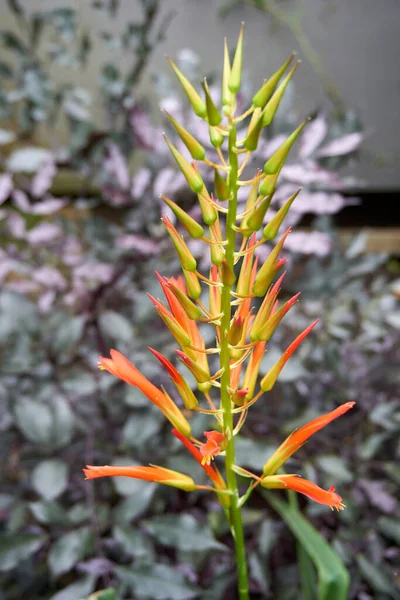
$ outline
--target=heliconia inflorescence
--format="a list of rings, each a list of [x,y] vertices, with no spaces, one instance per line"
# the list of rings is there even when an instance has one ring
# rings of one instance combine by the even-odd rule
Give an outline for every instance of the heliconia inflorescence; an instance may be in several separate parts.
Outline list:
[[[170,114],[165,115],[187,150],[187,157],[164,135],[171,154],[198,199],[203,223],[196,222],[175,200],[162,195],[163,200],[176,219],[175,224],[165,215],[161,218],[177,252],[183,275],[176,278],[157,275],[165,300],[148,296],[177,344],[176,354],[183,366],[194,378],[197,388],[196,393],[171,361],[154,349],[149,349],[168,374],[184,408],[180,408],[164,388],[153,385],[119,352],[111,349],[111,358],[100,357],[99,367],[141,390],[163,413],[173,426],[173,433],[203,468],[210,481],[210,486],[196,484],[190,476],[157,466],[87,466],[86,477],[125,476],[155,481],[187,491],[206,488],[214,491],[227,515],[234,535],[238,566],[239,596],[243,600],[248,598],[247,574],[241,514],[241,507],[249,495],[249,491],[240,499],[237,473],[253,478],[251,490],[258,486],[294,490],[315,501],[340,510],[345,506],[333,486],[327,491],[295,474],[277,473],[287,460],[315,433],[351,408],[355,402],[349,402],[303,426],[288,437],[266,462],[261,475],[253,474],[235,464],[235,437],[245,421],[249,407],[272,389],[286,363],[316,325],[316,320],[296,337],[269,371],[260,379],[261,362],[271,337],[299,298],[299,292],[284,303],[279,303],[279,293],[286,272],[281,272],[285,259],[282,254],[290,229],[284,226],[286,217],[300,190],[293,194],[270,219],[269,213],[279,175],[292,148],[309,120],[302,122],[266,161],[262,168],[254,169],[252,178],[245,180],[242,173],[251,168],[252,152],[256,149],[263,130],[271,124],[287,87],[298,66],[298,62],[289,70],[294,54],[265,82],[253,97],[252,105],[242,114],[236,115],[236,96],[241,86],[243,35],[242,27],[231,64],[225,40],[221,106],[217,106],[205,79],[200,94],[172,61],[168,59],[196,115],[207,124],[212,150],[208,157],[204,146]],[[213,426],[204,433],[204,443],[192,437],[188,411],[204,412],[213,420]],[[210,270],[202,275],[191,249],[190,239],[201,241],[210,249]],[[215,329],[215,346],[207,349],[200,329],[207,324]],[[243,212],[238,214],[238,188],[248,185],[248,196]],[[238,141],[237,123],[248,122],[245,138]],[[225,457],[224,475],[215,467],[213,461],[220,455]],[[202,177],[199,167],[200,163],[213,171],[211,179]],[[260,262],[256,251],[261,244],[270,248]],[[214,192],[207,188],[206,181],[214,180]]]

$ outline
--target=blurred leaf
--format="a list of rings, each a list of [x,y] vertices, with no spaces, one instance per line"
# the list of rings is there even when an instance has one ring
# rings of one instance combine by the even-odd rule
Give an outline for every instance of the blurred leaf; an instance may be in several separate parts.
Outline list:
[[[260,557],[258,553],[253,551],[248,556],[248,563],[250,574],[251,579],[256,581],[263,595],[267,596],[269,592],[270,588],[270,575],[268,567],[268,563]]]
[[[120,502],[113,510],[113,521],[117,524],[123,524],[128,523],[147,510],[156,489],[156,484],[132,479],[131,481],[136,481],[137,485],[125,486],[121,486],[116,490],[123,495],[128,495],[129,497]]]
[[[235,438],[236,442],[237,465],[238,464],[258,470],[262,470],[265,463],[272,454],[276,448],[274,446],[268,445],[253,439],[242,437],[244,436],[238,436]]]
[[[139,529],[135,529],[127,525],[124,526],[115,526],[113,529],[113,537],[117,543],[121,546],[126,553],[136,558],[153,558],[153,550],[149,541]]]
[[[103,333],[109,336],[113,341],[129,343],[132,339],[133,334],[132,323],[126,318],[120,314],[113,311],[105,311],[100,316],[99,320],[101,329]]]
[[[68,466],[62,459],[51,459],[42,461],[36,465],[32,473],[32,485],[39,495],[45,500],[53,500],[64,492],[68,483]]]
[[[49,407],[43,403],[32,400],[23,396],[16,399],[15,404],[15,417],[17,425],[27,439],[32,442],[46,445],[50,443],[52,436],[53,421],[51,412]]]
[[[227,551],[227,547],[216,540],[215,539],[211,530],[207,525],[203,525],[189,514],[183,515],[167,515],[157,516],[142,522],[151,535],[155,537],[157,541],[164,545],[173,547],[183,551],[203,551],[213,549]]]
[[[155,417],[153,413],[139,413],[130,417],[123,428],[122,437],[124,446],[128,448],[140,448],[155,437],[160,428],[160,421]]]
[[[65,534],[56,541],[52,546],[48,555],[48,564],[53,577],[58,577],[74,568],[78,562],[82,560],[91,550],[93,542],[93,532],[87,527],[82,528]]]
[[[117,594],[115,589],[113,588],[106,588],[108,589],[101,590],[92,594],[88,597],[81,600],[117,600]]]
[[[43,162],[52,160],[52,152],[43,148],[35,147],[31,147],[19,148],[11,153],[11,155],[7,158],[6,165],[7,169],[13,172],[17,172],[34,173],[38,171]]]
[[[59,328],[56,332],[52,342],[53,349],[56,354],[71,352],[74,347],[82,337],[83,331],[86,321],[86,315],[79,315],[66,320]]]
[[[70,524],[70,520],[67,515],[64,509],[60,505],[55,502],[43,502],[39,501],[29,503],[29,508],[36,519],[41,523],[62,526],[67,526]]]
[[[16,137],[15,133],[11,130],[4,129],[0,129],[0,146],[9,144],[10,143],[14,141],[15,141]]]
[[[0,571],[8,571],[16,567],[23,561],[40,549],[46,541],[47,537],[43,535],[29,534],[18,534],[8,535],[0,532]]]
[[[382,564],[378,566],[371,561],[362,554],[361,553],[356,555],[356,560],[362,575],[372,589],[377,593],[386,594],[390,598],[399,600],[399,594],[396,590],[388,573],[383,569]]]
[[[303,547],[312,560],[318,573],[318,600],[347,600],[350,577],[348,572],[338,556],[329,544],[311,524],[304,517],[299,511],[278,499],[273,493],[267,493],[263,492],[262,494],[271,505],[278,513],[288,526],[292,533]]]
[[[336,482],[349,483],[354,477],[347,467],[344,461],[340,456],[332,455],[321,455],[316,457],[316,462],[321,469],[327,474],[333,477]]]
[[[88,575],[74,582],[52,596],[49,600],[76,600],[85,596],[91,593],[94,587],[96,579],[93,575]]]
[[[21,56],[24,56],[27,52],[26,45],[22,41],[15,33],[8,31],[0,31],[0,43],[3,47],[5,49],[12,51]]]
[[[197,587],[187,582],[182,574],[175,569],[163,564],[154,564],[150,566],[134,567],[131,568],[121,567],[115,570],[121,578],[131,589],[133,595],[149,597],[153,600],[188,600],[198,597],[202,591]]]
[[[24,14],[23,10],[18,1],[19,0],[6,0],[8,6],[10,10],[20,17],[24,15]]]
[[[400,547],[400,523],[398,519],[384,516],[380,516],[378,520],[378,528],[381,533],[386,537],[396,542]]]
[[[149,500],[149,496],[151,497],[154,492],[155,486],[153,483],[128,477],[112,477],[112,483],[118,493],[125,496],[130,496],[132,500],[138,502],[140,506],[144,504],[144,499]],[[129,466],[135,463],[131,458],[125,457],[117,457],[113,460],[112,464],[116,466]]]

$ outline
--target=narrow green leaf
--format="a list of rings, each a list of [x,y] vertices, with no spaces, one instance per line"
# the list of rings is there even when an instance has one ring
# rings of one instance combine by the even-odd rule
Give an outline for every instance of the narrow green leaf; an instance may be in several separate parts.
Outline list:
[[[350,579],[349,573],[339,557],[330,545],[299,511],[280,500],[272,493],[261,492],[267,501],[279,514],[311,559],[318,573],[318,583],[316,600],[347,600],[348,596],[348,590]]]

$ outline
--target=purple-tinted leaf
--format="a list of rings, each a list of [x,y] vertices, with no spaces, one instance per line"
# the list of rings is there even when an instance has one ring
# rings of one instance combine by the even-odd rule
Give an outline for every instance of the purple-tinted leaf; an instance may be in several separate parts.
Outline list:
[[[46,265],[44,265],[33,272],[32,276],[34,281],[39,283],[48,288],[54,288],[60,290],[65,289],[66,285],[65,279],[59,271],[53,267]]]
[[[13,203],[19,210],[26,213],[30,213],[32,208],[27,195],[24,191],[18,189],[14,189],[12,193],[12,197]]]
[[[160,196],[162,193],[171,194],[185,187],[186,181],[182,173],[178,172],[171,168],[165,168],[160,171],[156,178],[154,182],[153,189],[155,196]]]
[[[52,308],[56,296],[56,292],[53,290],[48,290],[42,294],[39,298],[37,303],[38,309],[41,314],[48,314]]]
[[[138,235],[129,234],[127,235],[121,236],[116,239],[116,242],[119,247],[125,249],[131,249],[135,250],[140,254],[144,256],[150,256],[155,255],[159,253],[159,245],[153,240],[144,238]]]
[[[45,200],[32,206],[32,214],[41,215],[48,215],[57,212],[63,208],[67,204],[67,200],[63,199],[59,199],[48,196]]]
[[[80,279],[95,281],[101,283],[106,283],[110,281],[114,273],[113,266],[106,263],[86,263],[81,265],[74,269],[74,276]]]
[[[43,162],[35,175],[32,180],[30,190],[33,197],[37,198],[42,197],[45,192],[50,188],[51,184],[56,173],[56,167],[55,163],[53,159],[50,159]]]
[[[10,232],[16,239],[24,239],[26,231],[25,230],[25,220],[18,214],[13,212],[7,216],[7,225]]]
[[[113,176],[122,190],[128,190],[130,183],[130,177],[128,167],[126,160],[121,151],[115,143],[109,143],[107,148],[108,150],[108,155],[105,161],[104,165],[105,169],[109,171]]]
[[[302,136],[301,135],[300,149],[299,154],[300,158],[307,158],[315,152],[327,135],[328,129],[328,125],[324,116],[319,116],[307,125]]]
[[[145,191],[149,184],[151,180],[151,173],[150,169],[146,168],[139,168],[132,179],[131,189],[131,193],[132,197],[136,198],[140,198]]]
[[[392,513],[396,510],[397,504],[396,499],[385,490],[385,481],[375,481],[360,479],[357,483],[363,490],[372,506],[373,506],[388,514]]]
[[[59,226],[55,224],[51,223],[43,222],[38,225],[34,228],[29,231],[26,236],[29,242],[34,245],[38,245],[44,243],[48,243],[60,238],[62,232]]]
[[[337,187],[340,185],[340,181],[337,175],[331,172],[321,168],[317,164],[308,162],[306,165],[297,164],[287,165],[282,168],[282,177],[288,180],[304,185],[308,185],[322,183]]]
[[[8,198],[13,188],[13,182],[11,174],[7,173],[0,175],[0,205],[2,205]]]
[[[344,197],[337,193],[317,192],[313,193],[303,190],[295,200],[292,210],[297,212],[319,214],[334,214],[340,211],[347,203]]]
[[[360,145],[364,138],[364,135],[358,132],[346,135],[338,139],[334,140],[330,143],[317,152],[317,156],[322,157],[340,156],[348,154],[356,150]]]
[[[130,113],[130,123],[135,135],[136,135],[141,146],[148,150],[156,151],[160,145],[161,139],[161,130],[154,127],[148,115],[144,110],[137,106],[135,106]]]
[[[330,238],[327,234],[319,232],[312,232],[308,233],[304,232],[292,232],[288,237],[285,243],[285,248],[294,252],[307,255],[314,255],[322,257],[327,256],[330,252],[332,248],[332,243]]]
[[[112,572],[114,568],[114,563],[109,560],[105,558],[94,558],[87,561],[78,563],[77,568],[79,571],[96,575],[101,575]]]

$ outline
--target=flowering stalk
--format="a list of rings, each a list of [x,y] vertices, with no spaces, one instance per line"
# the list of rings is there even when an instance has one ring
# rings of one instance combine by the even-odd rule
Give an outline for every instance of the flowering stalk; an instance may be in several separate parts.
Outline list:
[[[176,352],[183,365],[195,378],[199,394],[195,394],[183,376],[167,358],[155,350],[149,349],[167,372],[186,410],[202,412],[215,418],[214,427],[204,433],[205,442],[192,438],[189,421],[164,388],[159,389],[149,381],[119,352],[111,349],[111,358],[101,358],[98,366],[129,384],[138,387],[163,413],[173,426],[173,433],[202,467],[211,485],[198,485],[187,475],[156,466],[88,466],[85,472],[88,479],[107,476],[125,476],[154,481],[184,490],[213,490],[228,518],[235,546],[240,600],[249,600],[249,590],[245,543],[241,509],[256,486],[294,490],[315,501],[341,510],[345,506],[333,486],[327,491],[295,474],[278,474],[279,469],[312,435],[349,410],[355,403],[349,402],[327,414],[312,421],[288,437],[265,464],[261,476],[235,465],[235,438],[245,421],[248,409],[264,394],[272,389],[286,363],[318,322],[313,323],[297,336],[258,385],[260,364],[268,343],[281,321],[298,300],[299,293],[280,306],[278,296],[285,272],[274,282],[285,262],[281,254],[291,228],[281,231],[287,213],[299,193],[293,194],[272,218],[267,217],[279,174],[293,145],[308,121],[303,122],[248,181],[242,179],[243,172],[257,146],[262,129],[272,122],[287,85],[296,70],[297,64],[284,76],[292,57],[265,83],[254,97],[252,106],[241,115],[236,115],[236,95],[240,89],[243,42],[242,27],[232,64],[225,44],[222,84],[222,109],[216,106],[207,82],[203,82],[204,100],[171,60],[170,62],[197,116],[206,122],[215,156],[208,158],[202,145],[170,115],[166,115],[190,154],[188,161],[164,135],[172,155],[199,201],[203,224],[198,223],[168,196],[161,196],[176,218],[175,226],[166,215],[161,219],[174,245],[182,267],[183,278],[157,276],[167,303],[148,295],[155,309],[180,347]],[[200,273],[188,237],[206,242],[210,250],[211,267],[208,276]],[[204,163],[214,170],[215,197],[207,188],[196,161]],[[215,328],[216,347],[206,348],[198,323],[208,323]],[[237,215],[238,189],[248,184],[249,192],[244,212]],[[262,264],[258,265],[257,248],[272,241],[279,233],[279,240],[273,242],[269,254]],[[246,137],[238,141],[237,128],[249,116]],[[250,485],[241,497],[238,476],[250,477]],[[220,460],[219,455],[225,455],[225,468],[222,474],[212,462]],[[203,303],[204,286],[209,286],[208,308]],[[257,312],[254,305],[256,297],[263,298]],[[201,406],[201,394],[209,407]],[[182,226],[185,231],[185,240],[179,231]]]

